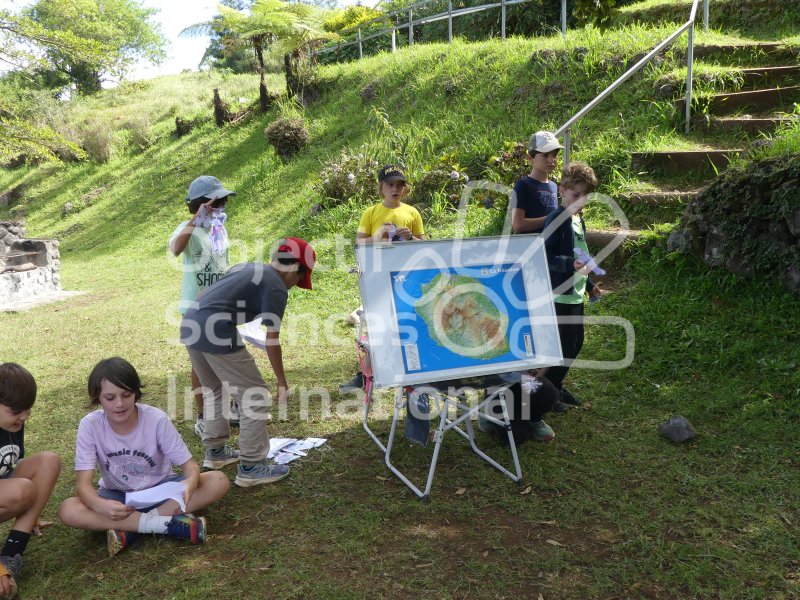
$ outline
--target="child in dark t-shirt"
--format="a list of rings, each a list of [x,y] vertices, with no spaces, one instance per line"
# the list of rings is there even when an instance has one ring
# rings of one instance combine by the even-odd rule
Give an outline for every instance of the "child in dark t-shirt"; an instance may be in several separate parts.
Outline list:
[[[24,449],[24,424],[30,416],[36,397],[37,387],[33,376],[23,367],[15,363],[0,364],[0,522],[11,519],[15,520],[0,554],[0,598],[13,598],[17,592],[17,581],[22,565],[24,553],[32,532],[39,534],[46,523],[38,520],[51,495],[60,472],[61,464],[58,455],[48,452],[26,457]]]
[[[556,183],[548,179],[556,167],[559,150],[563,147],[552,132],[540,131],[531,136],[528,143],[528,159],[532,167],[530,174],[525,176],[515,184],[510,205],[512,212],[512,228],[514,233],[542,233],[545,217],[558,206]]]

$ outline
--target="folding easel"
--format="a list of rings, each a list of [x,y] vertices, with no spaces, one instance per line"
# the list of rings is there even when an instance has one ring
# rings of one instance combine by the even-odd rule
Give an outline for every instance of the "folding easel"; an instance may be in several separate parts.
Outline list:
[[[369,345],[362,332],[363,320],[360,319],[357,346],[360,364],[365,381],[365,406],[363,420],[363,427],[384,454],[384,461],[390,471],[409,487],[416,496],[424,502],[428,502],[442,443],[446,432],[455,431],[468,440],[473,452],[516,483],[522,485],[522,474],[505,399],[505,393],[509,386],[495,376],[482,377],[482,388],[486,391],[484,400],[474,405],[467,404],[464,394],[449,396],[448,391],[465,388],[464,380],[454,380],[424,385],[425,392],[439,389],[431,395],[439,407],[439,422],[433,434],[434,447],[425,487],[422,491],[392,463],[391,456],[398,422],[401,418],[403,408],[408,409],[408,395],[414,391],[411,386],[398,387],[395,396],[393,419],[385,446],[369,426],[368,420],[372,399],[373,386]],[[514,469],[513,473],[489,456],[478,447],[475,438],[472,417],[481,413],[481,418],[500,426],[506,431]],[[490,415],[486,408],[496,403],[502,409],[502,419]],[[455,408],[456,418],[450,419],[450,408]]]

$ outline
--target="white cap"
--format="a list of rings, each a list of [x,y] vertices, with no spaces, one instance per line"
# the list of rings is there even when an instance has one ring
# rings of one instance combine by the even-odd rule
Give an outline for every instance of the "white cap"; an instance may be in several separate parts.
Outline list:
[[[528,149],[529,153],[533,154],[533,152],[548,153],[554,150],[564,148],[559,142],[555,135],[548,131],[538,131],[530,137],[528,144]]]

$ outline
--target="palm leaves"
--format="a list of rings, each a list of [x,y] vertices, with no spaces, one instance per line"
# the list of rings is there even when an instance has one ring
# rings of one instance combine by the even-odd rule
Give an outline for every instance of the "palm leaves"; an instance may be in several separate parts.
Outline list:
[[[318,16],[318,8],[302,3],[289,3],[282,0],[256,0],[248,13],[236,10],[223,5],[218,5],[219,15],[214,20],[193,25],[183,30],[180,35],[191,36],[205,35],[214,31],[231,40],[248,43],[253,47],[259,66],[260,82],[259,91],[261,111],[266,111],[269,106],[264,64],[264,54],[278,44],[283,51],[291,51],[313,40],[331,37],[331,34],[322,30]]]

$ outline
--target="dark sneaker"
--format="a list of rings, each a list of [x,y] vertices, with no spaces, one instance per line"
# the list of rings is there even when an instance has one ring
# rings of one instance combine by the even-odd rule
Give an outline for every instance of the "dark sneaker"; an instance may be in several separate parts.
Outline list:
[[[4,556],[0,555],[0,577],[9,576],[9,581],[11,590],[9,595],[2,596],[2,599],[10,599],[16,597],[18,590],[17,580],[19,577],[23,563],[23,557],[19,554],[17,554],[13,557]]]
[[[211,469],[220,469],[228,465],[235,463],[239,461],[239,451],[228,445],[226,445],[221,448],[215,449],[206,449],[204,458],[203,467]]]
[[[206,536],[206,523],[204,517],[195,517],[185,514],[173,516],[167,526],[166,536],[189,541],[191,544],[201,544],[205,542]]]
[[[289,467],[285,465],[278,465],[263,461],[249,466],[239,465],[238,472],[234,482],[237,486],[244,487],[250,487],[258,485],[276,482],[281,480],[288,476],[289,472]]]
[[[570,409],[570,405],[567,404],[557,399],[550,411],[556,414],[564,414]]]
[[[530,437],[537,441],[544,442],[554,439],[555,434],[552,428],[543,421],[532,421],[530,424]]]
[[[565,389],[561,389],[560,392],[561,396],[560,400],[564,403],[573,406],[581,406],[583,402]]]
[[[125,548],[130,546],[137,542],[139,534],[135,532],[129,532],[112,529],[107,530],[107,544],[109,557],[114,557]]]
[[[359,370],[350,382],[343,384],[339,386],[339,392],[343,394],[351,392],[362,389],[364,387],[365,383],[363,374]]]

